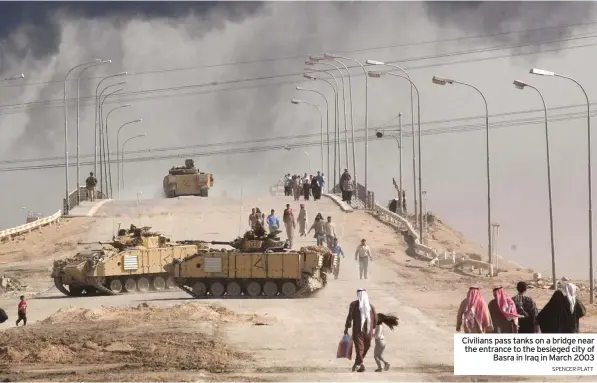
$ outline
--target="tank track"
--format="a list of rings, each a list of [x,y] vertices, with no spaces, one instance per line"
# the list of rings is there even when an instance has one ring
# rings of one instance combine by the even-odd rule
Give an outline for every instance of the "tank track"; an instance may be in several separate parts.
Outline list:
[[[145,292],[129,292],[125,291],[117,292],[113,291],[105,286],[105,278],[97,277],[87,277],[85,280],[87,286],[94,288],[99,293],[91,294],[75,294],[68,290],[62,283],[60,278],[54,278],[54,283],[56,288],[63,294],[70,297],[90,296],[95,295],[108,295],[112,296],[116,295],[133,294],[156,293],[162,293],[175,291],[172,288],[160,290],[153,290]],[[86,289],[83,286],[82,289]]]
[[[54,278],[54,283],[56,288],[62,293],[67,296],[76,296],[76,295],[72,293],[64,287],[64,286],[61,281],[61,278]]]
[[[99,291],[107,295],[116,295],[121,294],[111,290],[103,285],[106,282],[103,279],[94,277],[88,277],[87,279],[86,277],[86,282],[90,285],[95,288]]]
[[[322,282],[312,278],[308,278],[302,281],[300,288],[292,296],[286,297],[280,293],[275,296],[268,296],[261,292],[261,294],[257,296],[242,295],[233,297],[236,299],[294,299],[307,297],[309,294],[322,288],[327,284],[327,276],[322,273]],[[174,282],[176,286],[194,298],[198,299],[215,298],[207,295],[197,295],[191,288],[184,284],[184,278],[174,278]],[[229,296],[223,295],[216,298],[228,298]]]

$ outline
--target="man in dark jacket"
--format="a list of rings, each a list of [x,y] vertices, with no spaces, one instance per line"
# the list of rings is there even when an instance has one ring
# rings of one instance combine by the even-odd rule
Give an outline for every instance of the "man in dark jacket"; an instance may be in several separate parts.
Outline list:
[[[349,174],[348,169],[345,169],[340,179],[340,187],[342,194],[342,200],[348,203],[350,203],[352,196],[353,188],[351,175]]]
[[[87,199],[88,200],[93,202],[95,199],[95,188],[97,184],[97,180],[94,176],[93,172],[90,172],[90,176],[86,179],[86,183]]]

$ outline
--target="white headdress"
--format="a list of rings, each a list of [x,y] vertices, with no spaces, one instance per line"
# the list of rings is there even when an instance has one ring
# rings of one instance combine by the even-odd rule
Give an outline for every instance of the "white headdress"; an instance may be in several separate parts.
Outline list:
[[[576,294],[576,287],[574,284],[570,283],[566,283],[564,286],[564,290],[568,300],[570,303],[570,309],[571,313],[575,313],[574,312],[576,301],[575,292]]]
[[[365,323],[366,321],[369,327],[368,331],[372,328],[371,315],[371,309],[369,301],[368,295],[365,289],[357,289],[357,295],[359,304],[359,308],[361,319],[361,331],[365,331]]]

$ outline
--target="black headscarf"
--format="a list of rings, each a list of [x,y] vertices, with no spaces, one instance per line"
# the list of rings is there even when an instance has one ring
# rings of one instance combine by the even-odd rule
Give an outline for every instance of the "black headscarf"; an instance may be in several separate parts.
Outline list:
[[[570,307],[570,303],[564,294],[561,290],[556,290],[549,301],[540,312],[537,317],[537,321],[540,327],[542,333],[577,333],[579,329],[579,320],[585,313],[585,308],[577,299],[574,312],[571,312]]]

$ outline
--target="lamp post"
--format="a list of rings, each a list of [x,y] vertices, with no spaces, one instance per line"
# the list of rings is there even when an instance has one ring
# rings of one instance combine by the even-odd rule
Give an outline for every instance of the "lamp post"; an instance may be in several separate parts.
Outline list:
[[[515,87],[522,90],[526,87],[530,88],[536,91],[542,102],[544,110],[544,124],[546,147],[547,176],[548,186],[549,210],[550,232],[552,270],[553,288],[555,290],[557,286],[556,279],[556,262],[555,251],[554,228],[552,196],[551,170],[548,122],[548,117],[546,104],[542,93],[535,87],[520,81],[516,80],[513,83]],[[497,261],[497,254],[496,259]]]
[[[332,77],[336,85],[336,123],[337,128],[335,131],[334,142],[335,140],[334,149],[334,171],[338,170],[338,174],[340,174],[341,160],[340,135],[340,115],[339,92],[340,86],[338,81],[336,77],[331,72],[322,70],[318,73],[323,73],[328,75]],[[305,65],[313,66],[317,63],[313,61],[305,61]],[[337,163],[335,162],[337,158]]]
[[[415,116],[414,107],[414,99],[413,92],[414,88],[411,82],[410,93],[411,103],[411,123],[412,145],[413,159],[412,157],[413,175],[413,193],[414,211],[417,212],[418,211],[417,207],[418,205],[417,196],[416,173],[416,156],[417,158],[415,147],[415,133],[414,114]],[[407,71],[400,66],[379,61],[371,60],[367,60],[366,63],[370,65],[382,65],[392,67],[398,69],[403,72],[406,77],[410,80],[411,79]],[[421,148],[419,144],[419,169],[420,171],[421,165]],[[418,137],[419,143],[421,139],[421,132],[419,128]]]
[[[123,90],[123,88],[119,88],[116,90],[104,96],[103,100],[101,99],[103,92],[112,87],[115,86],[126,83],[126,80],[119,83],[108,86],[100,93],[100,106],[99,110],[100,128],[100,145],[102,145],[99,149],[103,149],[104,163],[104,177],[106,189],[105,189],[107,194],[109,189],[110,191],[109,196],[112,197],[111,188],[112,187],[108,188],[108,182],[110,182],[111,186],[111,179],[108,181],[108,177],[112,176],[108,174],[109,168],[108,168],[110,160],[109,151],[109,136],[107,130],[104,129],[103,124],[103,105],[106,99],[110,96]],[[102,139],[105,134],[105,140]],[[102,146],[105,142],[105,147]],[[100,163],[102,162],[100,157]],[[101,152],[100,155],[101,158]]]
[[[79,204],[81,199],[80,192],[80,157],[79,153],[80,147],[79,139],[80,123],[79,115],[80,103],[80,79],[82,75],[86,70],[99,65],[108,64],[112,62],[111,60],[105,60],[100,62],[96,62],[87,66],[82,69],[77,77],[77,128],[76,132],[77,154],[77,165],[76,169],[77,187],[77,203]]]
[[[354,125],[354,110],[353,106],[352,85],[352,81],[351,77],[350,70],[343,62],[335,58],[333,58],[329,55],[324,54],[324,58],[338,63],[342,65],[345,69],[347,73],[348,79],[349,96],[350,110],[351,132],[352,151],[353,163],[353,171],[356,180],[356,153],[355,148]],[[355,188],[356,191],[356,185]]]
[[[311,167],[310,158],[309,154],[305,151],[303,150],[299,150],[304,154],[305,154],[308,160],[309,172],[310,175],[311,173]],[[288,151],[290,151],[293,149],[288,146],[285,146],[284,149]]]
[[[98,120],[99,106],[99,96],[98,94],[101,83],[107,79],[120,76],[127,75],[127,72],[121,72],[119,73],[102,78],[98,83],[96,87],[95,98],[95,128],[94,126],[95,131],[94,138],[94,172],[97,176],[98,159],[97,157],[98,155],[98,146],[99,124]]]
[[[399,123],[398,134],[392,135],[396,142],[398,150],[399,156],[399,200],[402,201],[402,195],[401,195],[403,188],[402,155],[402,113],[398,114]],[[376,133],[377,138],[382,138],[385,133],[385,129],[381,129],[383,130]],[[402,207],[403,203],[401,201],[399,209],[403,214],[403,209]]]
[[[294,99],[293,100],[292,98],[291,103],[297,105],[302,103],[305,104],[315,107],[319,111],[320,117],[320,144],[321,166],[321,170],[323,170],[324,163],[323,146],[323,119],[324,119],[322,111],[319,106],[313,103],[306,101]]]
[[[391,72],[379,72],[369,71],[368,74],[369,77],[380,77],[384,74],[388,74],[394,76],[399,77],[406,80],[410,82],[417,94],[417,120],[419,135],[421,131],[420,104],[420,95],[419,91],[417,87],[408,77],[398,74]],[[419,146],[419,168],[418,181],[419,201],[422,202],[422,158],[421,141],[419,138],[418,142]],[[419,213],[418,211],[419,219],[419,230],[420,240],[422,244],[424,237],[423,226],[423,216],[422,205],[423,204],[419,203]],[[415,210],[415,216],[417,213]]]
[[[122,188],[124,188],[124,149],[127,143],[132,140],[136,138],[144,137],[146,136],[145,132],[144,134],[142,134],[131,137],[124,142],[122,146],[121,157],[122,165],[121,163],[122,169]]]
[[[438,85],[455,84],[459,84],[474,89],[480,95],[484,102],[486,115],[486,164],[487,186],[487,207],[488,215],[487,219],[488,243],[488,259],[491,266],[493,264],[492,253],[492,240],[491,203],[491,184],[490,163],[489,140],[489,117],[487,101],[485,97],[481,91],[473,85],[466,83],[434,76],[432,79],[433,83]],[[490,267],[490,276],[493,276],[493,271]]]
[[[323,93],[313,89],[306,89],[302,87],[298,86],[295,88],[300,91],[313,92],[318,94],[322,96],[325,102],[326,106],[326,126],[327,148],[328,160],[327,164],[328,166],[326,171],[329,177],[329,105],[327,99]],[[322,173],[323,171],[324,166],[323,157],[323,148],[322,150]]]
[[[92,64],[93,63],[101,62],[100,58],[95,60],[74,66],[67,72],[64,78],[63,83],[64,115],[65,119],[64,126],[64,136],[65,158],[65,184],[66,188],[65,193],[65,210],[64,214],[67,215],[70,209],[69,192],[69,183],[68,160],[68,119],[67,96],[67,87],[66,85],[68,77],[75,69]]]
[[[108,133],[109,131],[109,127],[108,123],[110,114],[114,111],[120,109],[130,107],[130,104],[127,104],[119,106],[113,108],[109,111],[108,112],[105,121],[105,127],[106,137],[109,137]],[[108,148],[108,161],[110,185],[110,190],[112,190],[111,179],[111,163],[109,160],[109,145]],[[117,157],[116,162],[117,168],[117,172],[119,171],[118,164],[118,158],[119,160],[118,153],[118,141],[117,144]],[[117,178],[117,182],[119,182],[119,178]]]
[[[334,137],[336,137],[338,126],[338,95],[337,88],[329,81],[323,78],[313,76],[310,74],[305,73],[303,76],[308,79],[313,80],[320,80],[325,82],[331,87],[334,94],[334,98],[335,102],[334,105],[335,110],[334,115]],[[330,168],[330,151],[329,146],[330,142],[329,137],[329,132],[328,130],[327,141],[327,167],[328,177],[332,176],[331,175]],[[334,164],[334,173],[332,193],[336,185],[336,167]],[[334,151],[336,147],[334,144]],[[336,156],[336,154],[333,155]]]
[[[583,86],[576,80],[574,78],[549,71],[535,68],[530,69],[531,74],[564,78],[575,83],[582,91],[585,97],[587,105],[587,134],[588,156],[587,162],[588,172],[588,204],[589,238],[589,263],[590,285],[590,304],[594,303],[594,291],[593,256],[593,225],[592,202],[592,175],[591,152],[591,135],[590,104],[588,96]]]
[[[367,71],[362,63],[352,58],[347,57],[335,54],[325,53],[324,57],[328,58],[343,59],[348,60],[354,62],[359,65],[362,69],[365,76],[365,172],[365,178],[364,183],[365,193],[364,197],[366,202],[369,199],[367,198],[368,192],[368,143],[369,132],[368,127],[368,80]],[[354,182],[354,186],[358,197],[357,180],[356,169],[355,167]],[[353,141],[353,152],[354,150],[354,139]],[[356,166],[356,163],[352,166]]]
[[[117,184],[118,200],[120,200],[120,189],[121,191],[120,182],[120,169],[121,165],[119,165],[120,158],[119,153],[119,136],[120,132],[123,127],[133,123],[142,122],[142,119],[138,119],[136,120],[130,121],[125,123],[120,126],[117,132],[117,138],[116,142],[117,146]]]
[[[346,168],[349,168],[348,140],[348,136],[347,125],[348,117],[346,109],[346,104],[347,100],[346,93],[346,87],[344,79],[344,75],[339,67],[333,64],[322,61],[326,59],[324,55],[324,57],[309,56],[309,60],[315,64],[326,65],[331,67],[335,69],[339,72],[342,83],[342,88],[343,106],[344,116],[345,150],[346,164]]]

